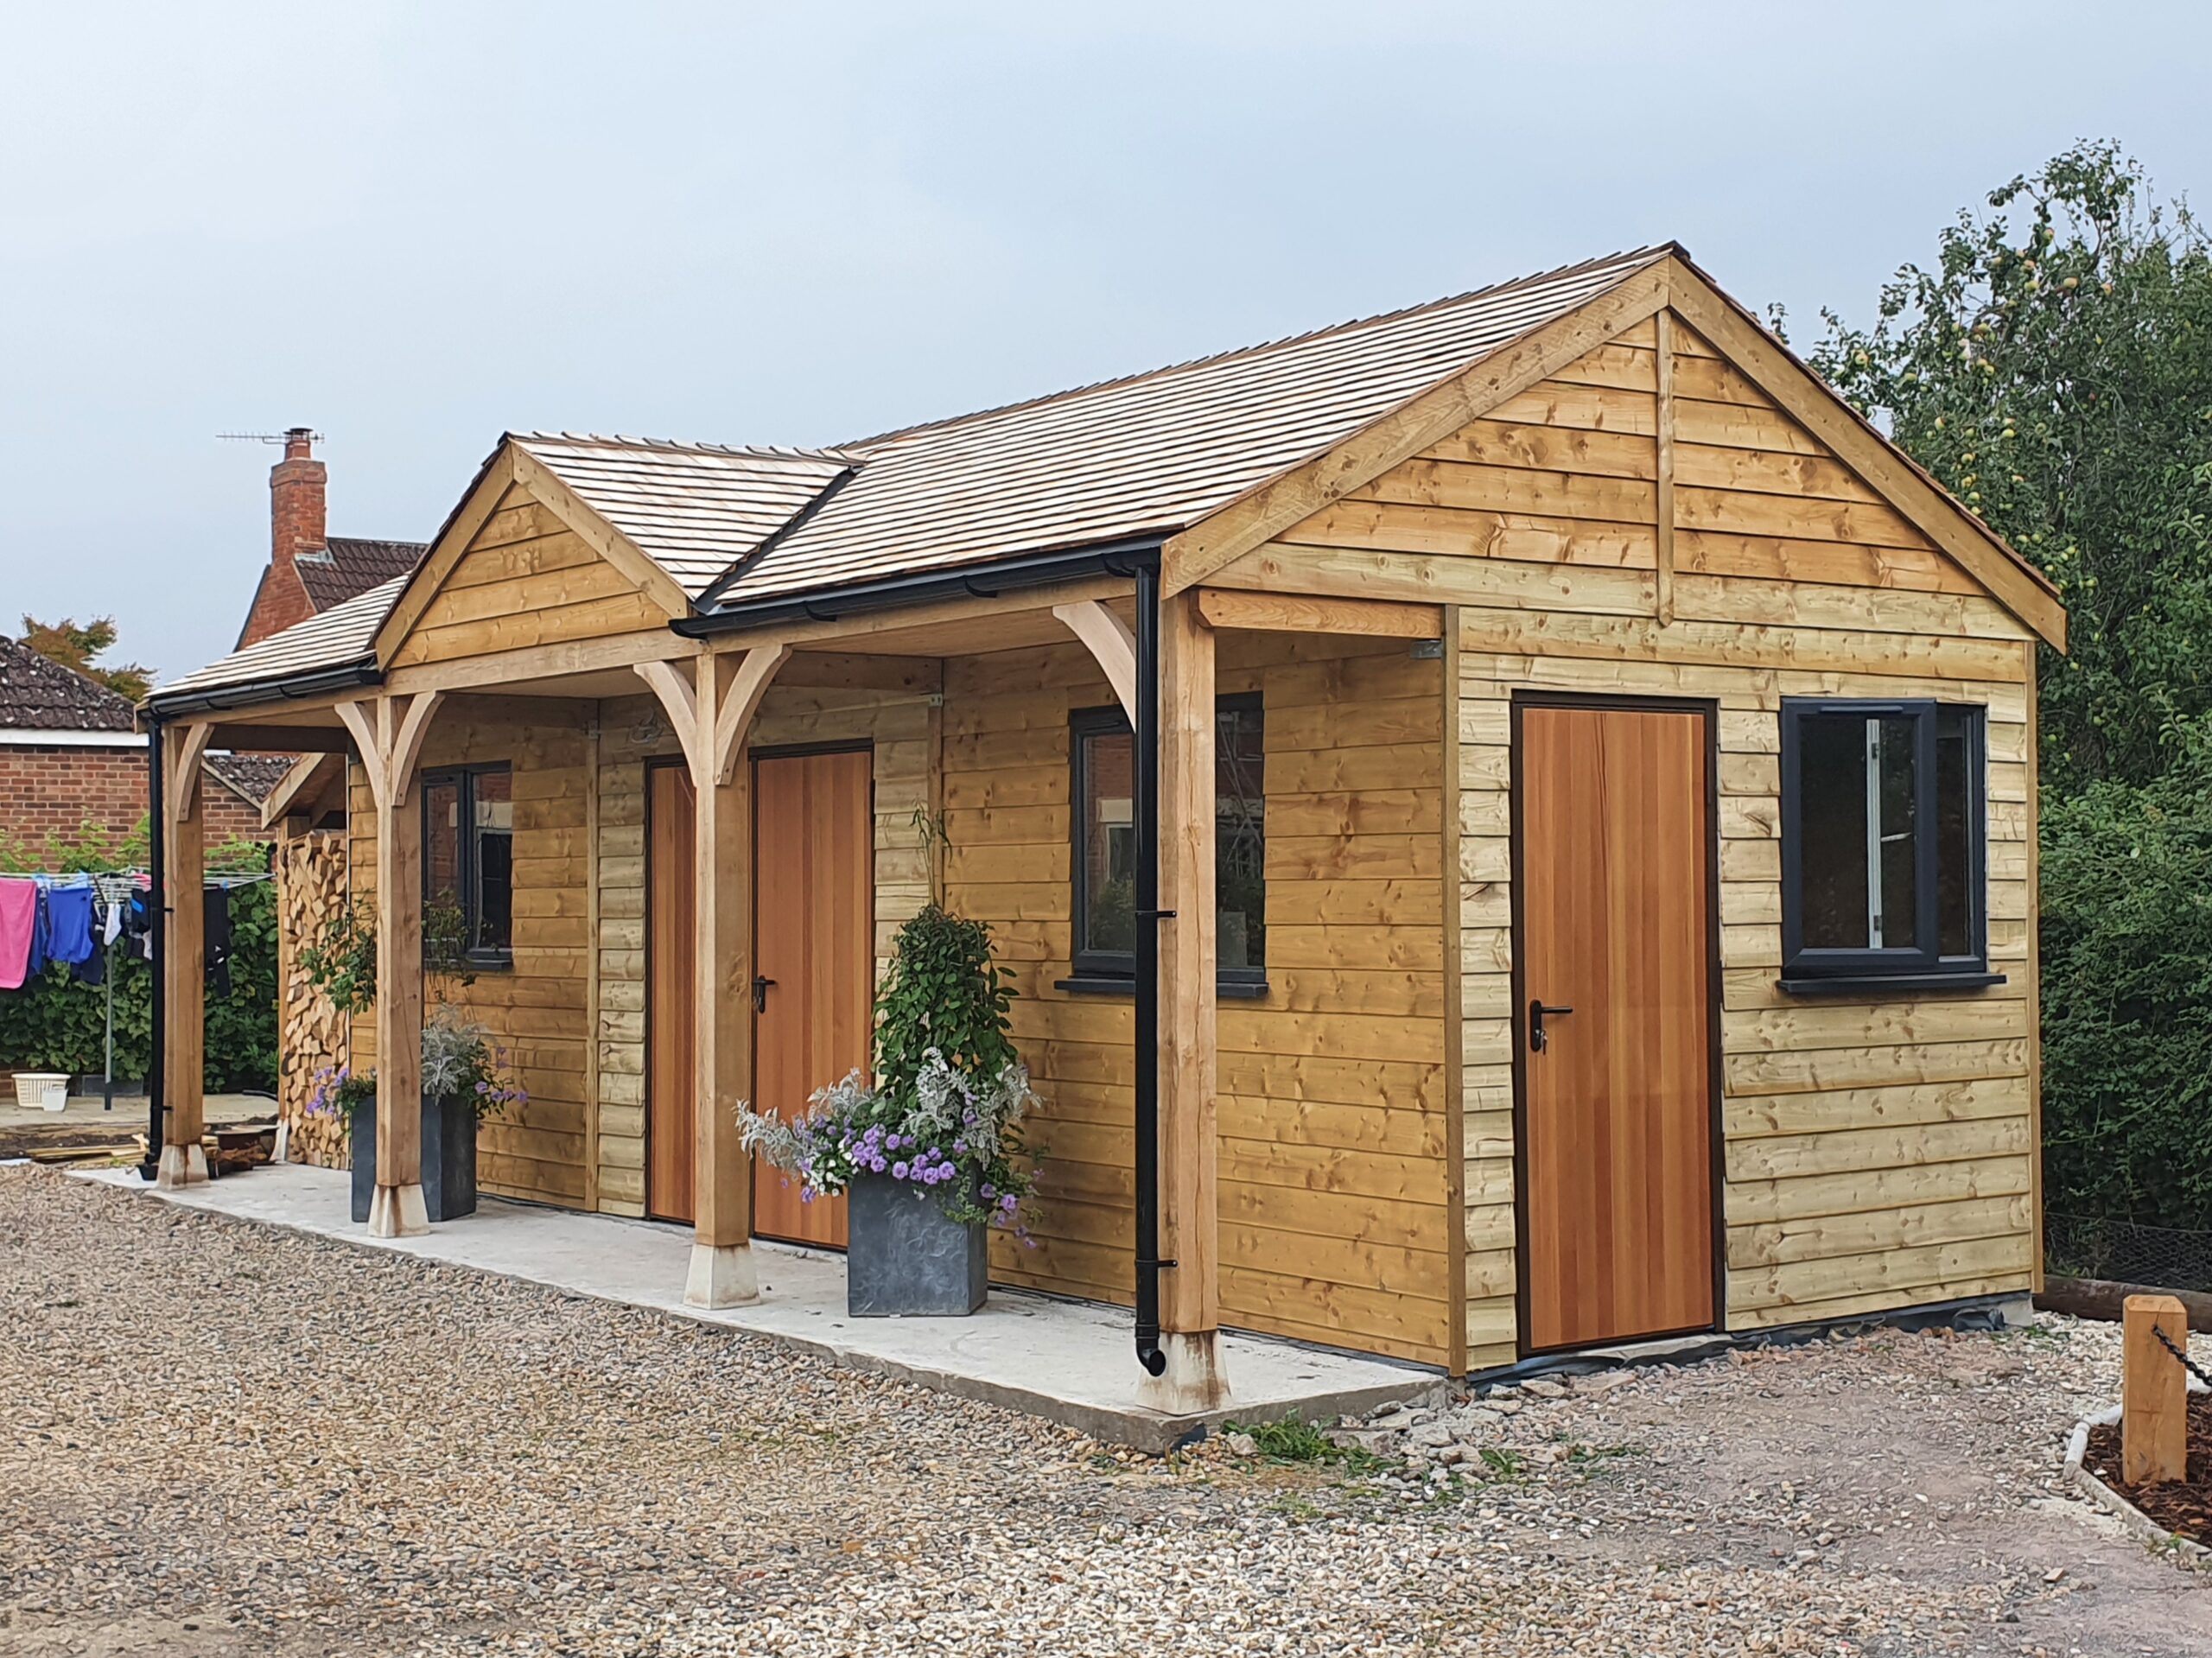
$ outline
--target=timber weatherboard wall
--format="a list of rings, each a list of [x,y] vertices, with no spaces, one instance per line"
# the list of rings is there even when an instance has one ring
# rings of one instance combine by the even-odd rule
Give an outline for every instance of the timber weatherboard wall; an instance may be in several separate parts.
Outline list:
[[[1509,708],[1516,689],[1697,697],[1718,702],[1726,1325],[1742,1329],[2029,1288],[2035,1264],[2031,696],[2036,648],[2030,631],[1678,319],[1673,319],[1674,621],[1659,622],[1657,334],[1646,321],[1217,573],[1218,584],[1448,603],[1456,629],[1465,1289],[1468,1368],[1509,1363],[1516,1356]],[[1940,697],[1987,708],[1987,925],[1991,965],[2007,983],[1968,994],[1791,997],[1780,991],[1779,702],[1789,695]]]
[[[1218,693],[1260,692],[1263,707],[1268,995],[1221,1000],[1218,1123],[1222,1305],[1229,1324],[1444,1364],[1451,1350],[1443,949],[1442,665],[1414,657],[1407,640],[1230,632],[1219,635]],[[950,659],[945,665],[944,775],[950,903],[992,925],[1001,958],[1016,970],[1014,1032],[1046,1102],[1034,1136],[1046,1151],[1030,1228],[1036,1247],[995,1238],[993,1272],[999,1280],[1124,1303],[1132,1297],[1133,1013],[1129,999],[1062,990],[1071,952],[1070,712],[1113,703],[1113,691],[1087,652],[1074,644]]]

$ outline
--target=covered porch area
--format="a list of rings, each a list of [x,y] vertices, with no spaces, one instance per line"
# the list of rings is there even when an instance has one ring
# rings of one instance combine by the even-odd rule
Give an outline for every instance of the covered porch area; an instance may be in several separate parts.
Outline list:
[[[127,1188],[181,1206],[377,1250],[490,1273],[613,1304],[637,1307],[766,1339],[847,1366],[1058,1420],[1100,1441],[1157,1454],[1225,1420],[1270,1420],[1294,1414],[1313,1421],[1424,1395],[1442,1384],[1433,1370],[1260,1336],[1225,1337],[1224,1358],[1238,1379],[1234,1403],[1195,1415],[1170,1415],[1137,1402],[1131,1382],[1127,1312],[1109,1305],[1034,1292],[995,1288],[983,1312],[967,1318],[852,1318],[847,1316],[842,1255],[764,1241],[752,1246],[760,1294],[746,1304],[712,1310],[689,1305],[682,1295],[691,1240],[683,1227],[487,1197],[475,1214],[408,1237],[376,1237],[349,1221],[346,1172],[283,1164],[240,1178],[148,1190],[130,1171],[86,1172],[79,1178]]]

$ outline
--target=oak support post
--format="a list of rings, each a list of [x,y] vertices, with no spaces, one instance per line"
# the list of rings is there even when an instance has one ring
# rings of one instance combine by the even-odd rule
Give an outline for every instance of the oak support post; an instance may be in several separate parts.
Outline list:
[[[421,1178],[421,1069],[424,998],[423,950],[423,820],[413,785],[423,740],[442,694],[426,691],[409,699],[381,696],[370,708],[357,702],[340,703],[336,711],[354,737],[374,802],[376,822],[377,1097],[376,1131],[377,1182],[368,1220],[369,1236],[382,1238],[422,1236],[430,1229]]]
[[[1214,635],[1200,617],[1195,592],[1164,600],[1160,607],[1160,905],[1174,915],[1162,924],[1160,965],[1160,1115],[1162,1254],[1174,1264],[1161,1273],[1161,1345],[1167,1361],[1163,1375],[1140,1383],[1143,1403],[1178,1415],[1217,1408],[1228,1400],[1230,1385],[1219,1349],[1218,1213],[1217,1190],[1216,684]]]
[[[162,1083],[163,1125],[156,1175],[156,1185],[170,1190],[208,1179],[204,1147],[205,961],[205,820],[200,810],[202,760],[209,736],[205,723],[163,728],[162,873],[166,917],[162,963],[165,1010]]]
[[[2123,1305],[2122,1480],[2130,1486],[2177,1481],[2186,1477],[2188,1373],[2181,1362],[2158,1338],[2160,1331],[2178,1350],[2188,1351],[2187,1310],[2177,1298],[2167,1295],[2131,1295]]]
[[[694,1239],[684,1292],[685,1305],[709,1309],[743,1305],[758,1298],[757,1272],[751,1249],[753,1183],[750,1158],[740,1138],[736,1109],[751,1096],[753,1079],[753,851],[751,773],[744,760],[746,735],[769,681],[790,653],[783,645],[764,645],[740,653],[702,653],[689,680],[671,664],[641,664],[636,671],[657,694],[682,740],[695,794],[695,1146]]]

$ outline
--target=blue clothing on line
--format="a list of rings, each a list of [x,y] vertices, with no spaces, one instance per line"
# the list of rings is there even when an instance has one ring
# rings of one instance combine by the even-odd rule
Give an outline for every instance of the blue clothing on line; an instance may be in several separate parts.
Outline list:
[[[75,882],[54,884],[47,890],[48,928],[47,953],[53,961],[73,966],[86,961],[94,952],[93,924],[94,889],[88,879]]]

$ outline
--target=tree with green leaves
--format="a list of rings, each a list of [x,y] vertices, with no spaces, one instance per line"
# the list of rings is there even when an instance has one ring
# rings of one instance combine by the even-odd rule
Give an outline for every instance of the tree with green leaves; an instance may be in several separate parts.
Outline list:
[[[1854,403],[2056,583],[2069,613],[2068,655],[2041,652],[2041,924],[2046,1204],[2054,1212],[2212,1230],[2212,1138],[2204,1128],[2212,1070],[2212,245],[2183,204],[2158,205],[2142,169],[2110,143],[2088,143],[2006,183],[1941,232],[1932,265],[1907,264],[1884,289],[1872,325],[1855,327],[1833,314],[1812,360]]]
[[[1872,326],[1855,327],[1833,313],[1811,360],[1854,403],[2057,584],[2069,613],[2069,651],[2063,662],[2046,652],[2042,679],[2043,778],[2066,794],[2099,778],[2145,783],[2167,766],[2176,725],[2212,708],[2212,247],[2184,205],[2155,203],[2143,170],[2111,143],[2088,143],[1992,191],[1986,212],[1964,212],[1941,232],[1932,265],[1906,264],[1884,289]]]
[[[100,665],[95,660],[113,647],[119,634],[113,617],[98,617],[81,626],[70,617],[55,623],[42,623],[27,613],[22,617],[23,633],[21,642],[36,652],[137,702],[143,701],[151,686],[151,671],[141,664]]]

